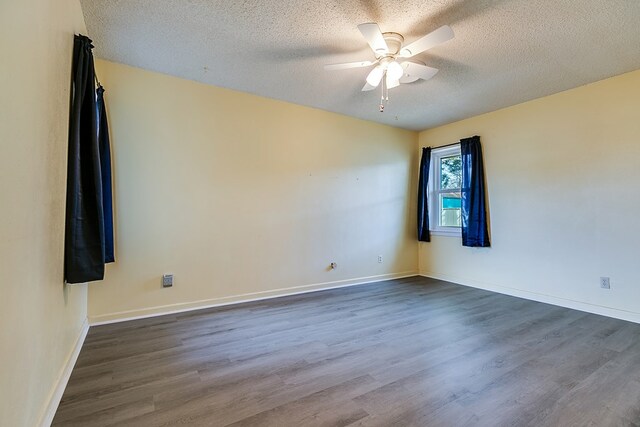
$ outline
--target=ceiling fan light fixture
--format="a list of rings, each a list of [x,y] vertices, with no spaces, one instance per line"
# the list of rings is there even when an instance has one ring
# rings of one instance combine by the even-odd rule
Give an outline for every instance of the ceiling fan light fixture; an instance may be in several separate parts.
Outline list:
[[[391,89],[396,87],[400,85],[400,81],[398,79],[394,80],[390,78],[389,74],[387,74],[386,81],[386,85],[387,89]]]
[[[382,79],[384,73],[384,69],[382,66],[378,65],[370,72],[366,79],[367,83],[373,87],[377,87]]]
[[[387,80],[397,81],[398,80],[402,77],[404,73],[404,69],[402,67],[398,62],[394,61],[390,63],[389,62],[387,69]]]

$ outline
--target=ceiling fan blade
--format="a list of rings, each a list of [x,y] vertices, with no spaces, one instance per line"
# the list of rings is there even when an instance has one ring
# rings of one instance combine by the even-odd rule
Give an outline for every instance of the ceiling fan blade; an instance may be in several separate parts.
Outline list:
[[[401,64],[404,70],[404,75],[399,79],[400,83],[409,83],[414,82],[419,79],[427,80],[433,77],[438,71],[438,69],[434,68],[408,61],[406,61]]]
[[[330,71],[348,69],[355,68],[366,67],[374,64],[376,62],[370,61],[360,61],[358,62],[345,63],[333,64],[325,65],[324,68],[325,70]]]
[[[381,31],[379,27],[376,23],[365,23],[358,25],[358,28],[367,42],[375,53],[384,53],[388,52],[388,47],[384,39]]]
[[[376,87],[377,86],[373,86],[366,82],[362,89],[362,91],[370,91],[375,89]]]
[[[408,45],[403,47],[400,52],[400,56],[403,57],[408,58],[423,52],[449,40],[453,38],[454,36],[453,30],[449,26],[445,25],[437,29],[432,32]]]

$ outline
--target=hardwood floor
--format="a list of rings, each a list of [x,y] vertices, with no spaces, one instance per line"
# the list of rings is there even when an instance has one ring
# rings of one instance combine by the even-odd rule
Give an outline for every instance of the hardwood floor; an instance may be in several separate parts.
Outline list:
[[[120,426],[198,425],[207,426],[501,426],[640,426],[640,325],[428,279],[417,277],[153,318],[91,328],[57,412],[53,425]]]

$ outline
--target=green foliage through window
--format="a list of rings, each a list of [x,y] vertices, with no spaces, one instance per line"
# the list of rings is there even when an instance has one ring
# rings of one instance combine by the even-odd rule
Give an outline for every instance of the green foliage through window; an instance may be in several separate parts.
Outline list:
[[[441,159],[441,189],[456,189],[461,188],[461,155],[454,155],[456,156],[445,157]]]

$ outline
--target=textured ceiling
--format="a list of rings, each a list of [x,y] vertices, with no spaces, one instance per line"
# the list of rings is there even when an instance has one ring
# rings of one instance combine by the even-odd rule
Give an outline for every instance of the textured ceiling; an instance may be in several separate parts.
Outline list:
[[[303,0],[81,0],[89,34],[94,41],[98,57],[159,72],[413,130],[421,130],[518,103],[640,68],[640,0],[423,0],[370,1],[360,0],[309,1]],[[378,112],[379,91],[360,92],[369,68],[328,72],[323,70],[323,64],[374,59],[373,54],[357,29],[358,23],[378,22],[382,30],[400,32],[409,43],[444,24],[451,25],[456,38],[415,58],[441,70],[433,79],[400,86],[390,91],[390,101],[384,113]]]

